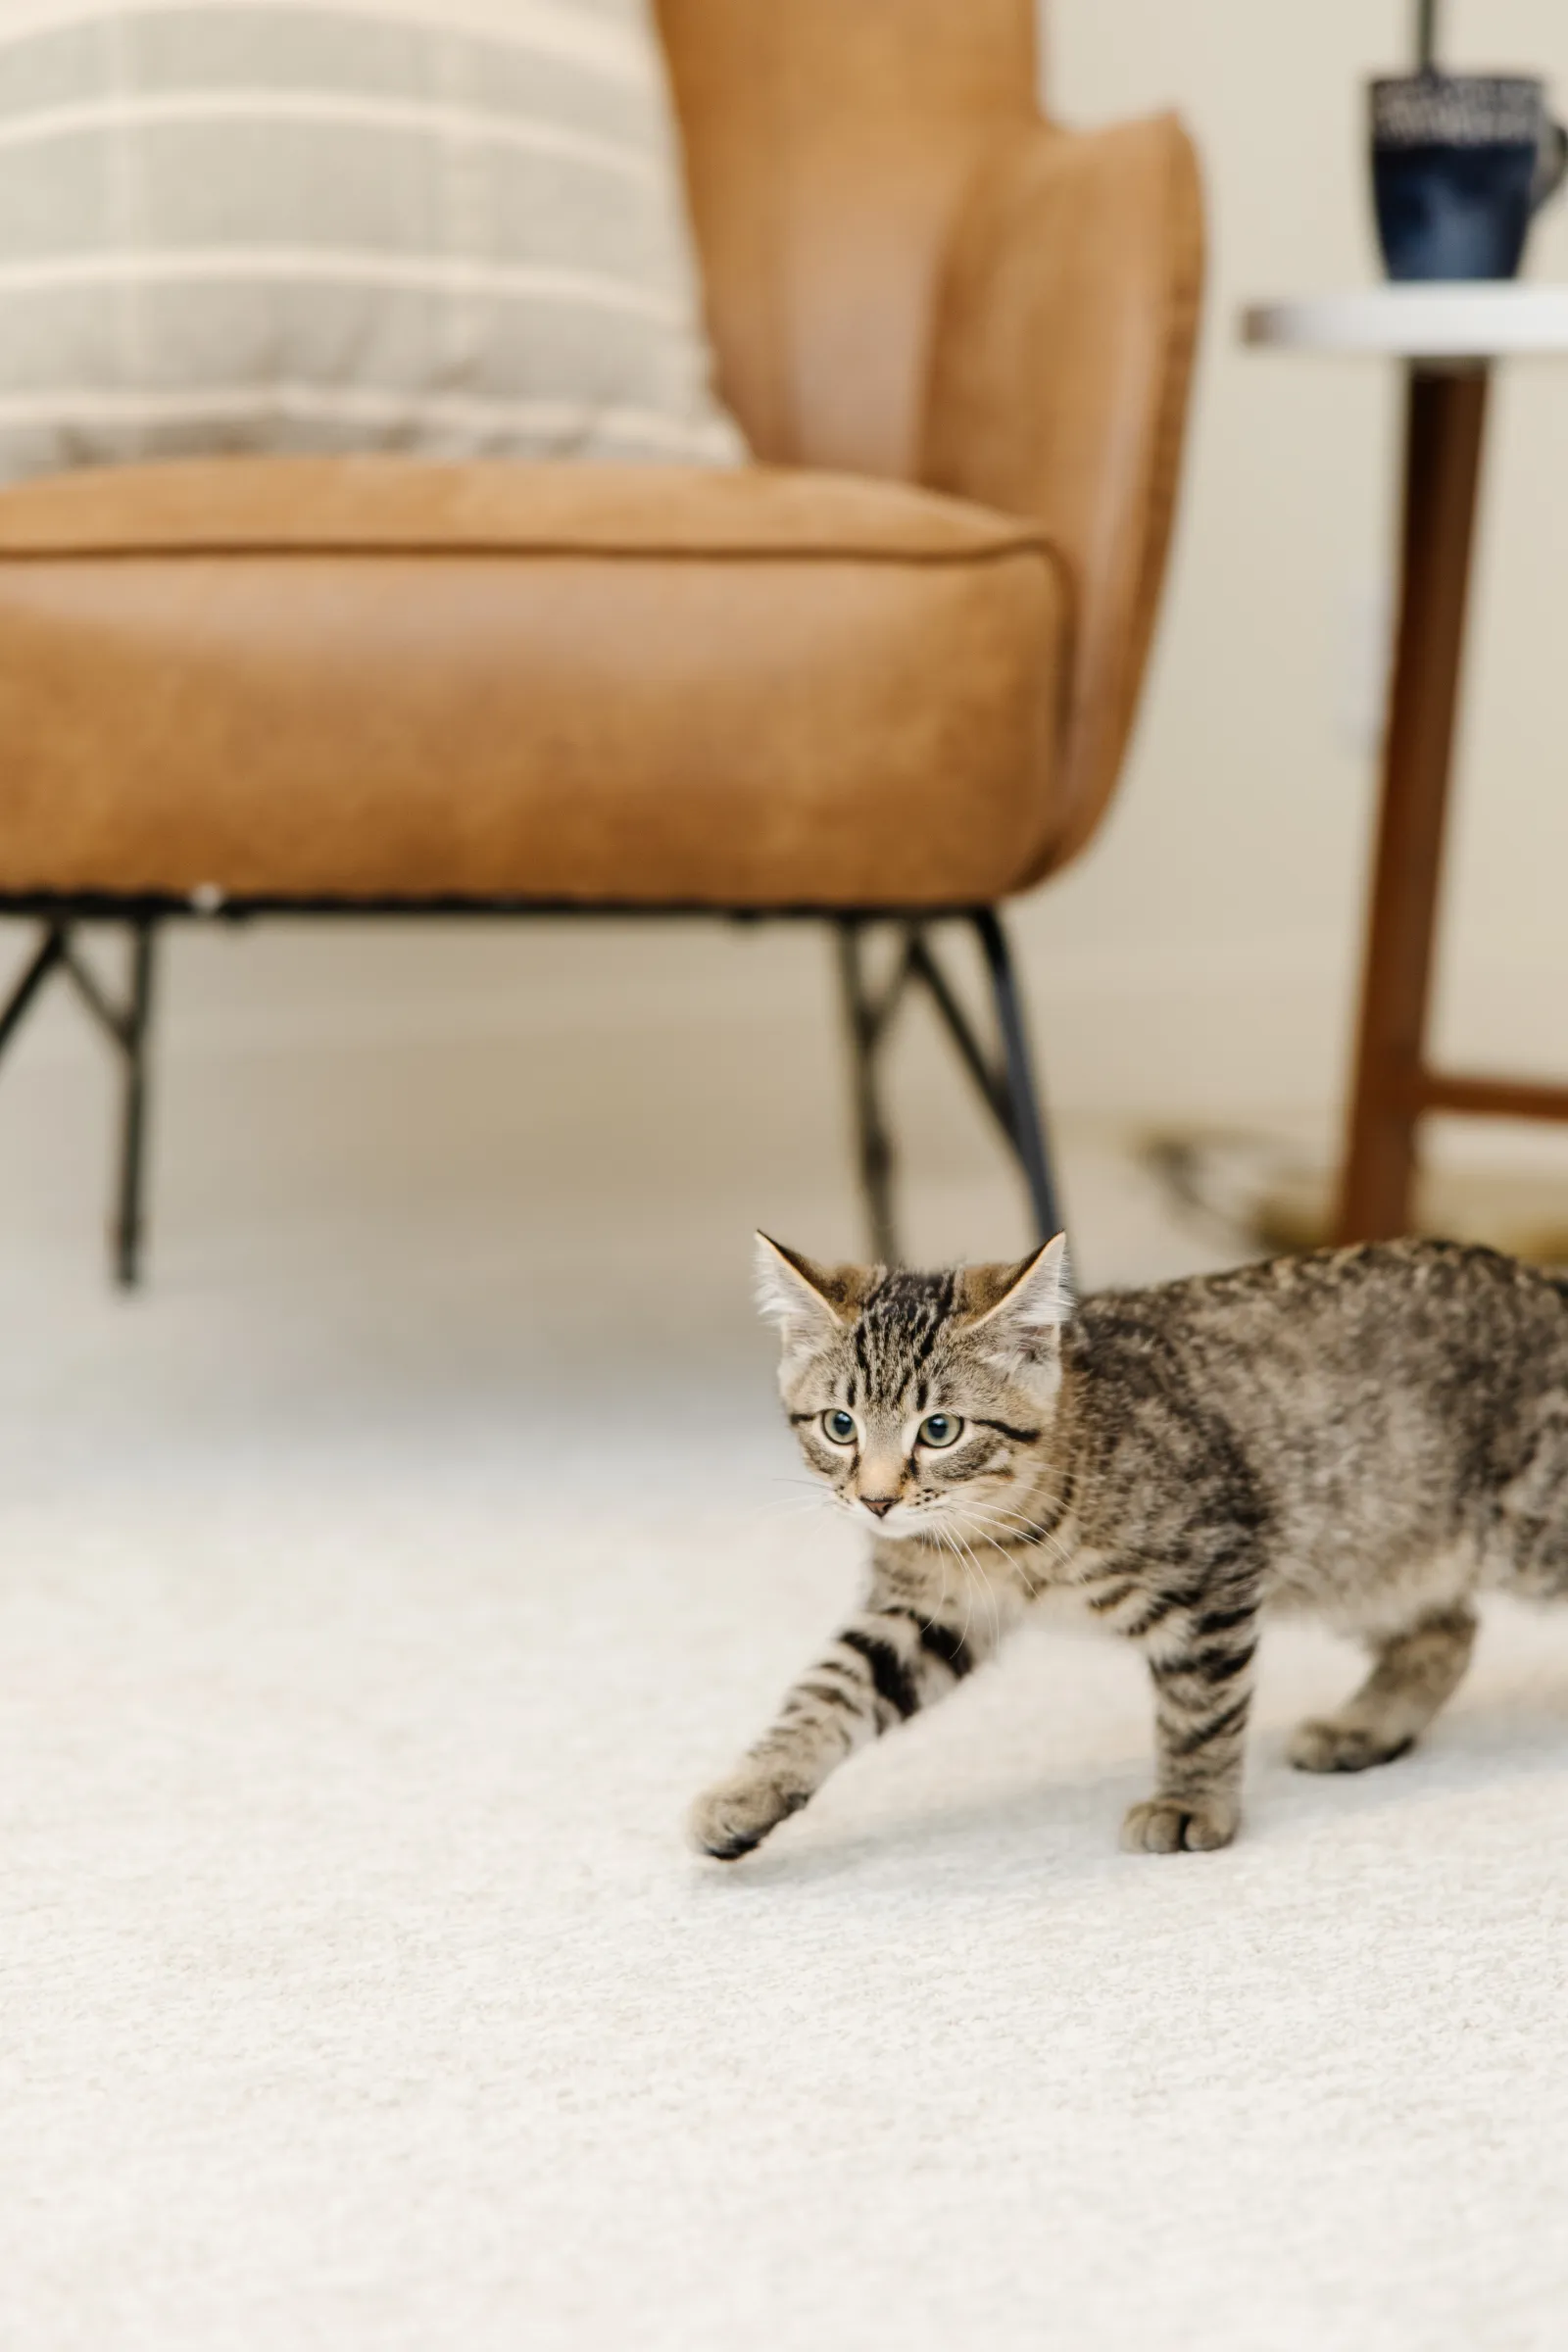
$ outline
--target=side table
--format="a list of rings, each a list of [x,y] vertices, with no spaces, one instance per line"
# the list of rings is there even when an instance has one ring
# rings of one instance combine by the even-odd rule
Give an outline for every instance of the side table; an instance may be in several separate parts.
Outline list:
[[[1410,1229],[1419,1121],[1427,1111],[1568,1121],[1568,1087],[1435,1070],[1426,1059],[1428,1009],[1480,458],[1492,362],[1508,355],[1568,355],[1568,286],[1487,284],[1399,284],[1314,299],[1254,304],[1243,313],[1242,333],[1249,344],[1346,356],[1374,354],[1407,363],[1407,401],[1398,616],[1382,764],[1381,793],[1353,1079],[1337,1221],[1341,1241],[1389,1238]]]

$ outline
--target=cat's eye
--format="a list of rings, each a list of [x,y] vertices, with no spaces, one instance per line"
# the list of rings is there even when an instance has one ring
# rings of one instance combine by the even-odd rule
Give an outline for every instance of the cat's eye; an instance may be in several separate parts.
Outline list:
[[[962,1419],[945,1412],[937,1412],[929,1415],[921,1422],[917,1434],[917,1443],[933,1449],[943,1449],[952,1446],[961,1434],[963,1427]]]
[[[820,1418],[824,1434],[836,1446],[847,1446],[855,1443],[858,1434],[857,1425],[852,1415],[843,1409],[825,1411]]]

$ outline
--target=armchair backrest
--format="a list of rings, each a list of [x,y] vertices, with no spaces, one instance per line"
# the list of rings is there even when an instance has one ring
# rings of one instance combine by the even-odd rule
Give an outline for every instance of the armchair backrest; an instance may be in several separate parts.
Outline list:
[[[686,144],[689,182],[722,390],[760,458],[907,478],[917,466],[932,313],[945,245],[962,185],[1000,136],[1036,116],[1035,0],[657,0]]]

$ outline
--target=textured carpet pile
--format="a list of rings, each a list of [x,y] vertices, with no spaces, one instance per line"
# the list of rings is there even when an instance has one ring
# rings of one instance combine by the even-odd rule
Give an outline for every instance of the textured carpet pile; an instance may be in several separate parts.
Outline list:
[[[686,1800],[747,1739],[854,1588],[855,1546],[799,1487],[744,1296],[751,1216],[792,1206],[724,1191],[652,1206],[609,1150],[586,1200],[587,1129],[564,1137],[554,1195],[494,1137],[414,1202],[376,1194],[411,1074],[389,1065],[366,1081],[387,1117],[362,1161],[333,1161],[315,1103],[287,1159],[288,1084],[237,1126],[214,1090],[170,1080],[164,1219],[152,1291],[130,1307],[101,1293],[77,1186],[97,1179],[95,1075],[38,1065],[9,1115],[0,1649],[0,2340],[10,2352],[461,2347],[463,2352],[770,2352],[1204,2346],[1206,2352],[1493,2352],[1568,2343],[1568,1622],[1494,1610],[1464,1691],[1421,1751],[1388,1772],[1325,1783],[1286,1771],[1284,1728],[1347,1689],[1354,1659],[1310,1635],[1271,1641],[1244,1841],[1219,1857],[1124,1858],[1114,1832],[1149,1776],[1150,1707],[1134,1661],[1094,1643],[1030,1637],[943,1709],[858,1761],[761,1855],[727,1873],[684,1851]],[[1115,1188],[1079,1183],[1103,1275],[1151,1254],[1142,1227],[1119,1259]]]

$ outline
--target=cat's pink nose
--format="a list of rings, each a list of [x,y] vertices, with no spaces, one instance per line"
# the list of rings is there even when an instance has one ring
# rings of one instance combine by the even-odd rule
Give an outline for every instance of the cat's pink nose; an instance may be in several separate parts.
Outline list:
[[[862,1494],[859,1498],[865,1508],[879,1518],[885,1516],[898,1499],[897,1494],[883,1495],[874,1495]]]

